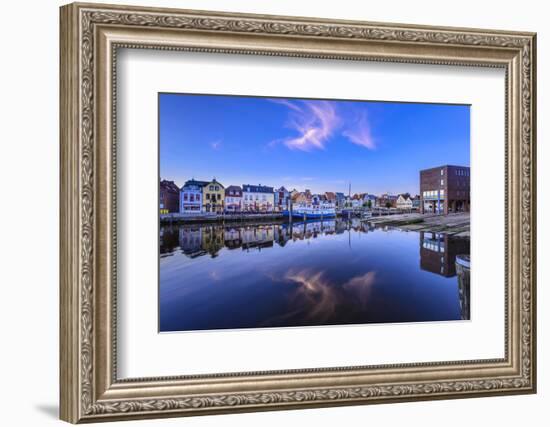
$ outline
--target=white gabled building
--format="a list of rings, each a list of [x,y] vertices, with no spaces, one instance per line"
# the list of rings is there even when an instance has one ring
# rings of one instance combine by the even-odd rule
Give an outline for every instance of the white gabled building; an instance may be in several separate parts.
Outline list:
[[[406,195],[400,194],[397,199],[396,203],[396,207],[399,209],[411,210],[413,207],[413,202],[411,198]]]

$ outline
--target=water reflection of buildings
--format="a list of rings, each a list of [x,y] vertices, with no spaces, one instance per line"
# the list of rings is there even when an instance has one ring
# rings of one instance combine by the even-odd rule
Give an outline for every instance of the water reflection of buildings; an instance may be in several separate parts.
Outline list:
[[[224,244],[229,250],[240,248],[243,242],[240,228],[224,228]]]
[[[199,256],[205,255],[207,253],[202,247],[202,231],[200,227],[196,226],[195,227],[179,228],[179,245],[183,253],[191,258],[195,258]]]
[[[276,245],[283,247],[290,241],[314,239],[320,236],[341,234],[347,231],[369,232],[373,227],[357,220],[347,221],[327,220],[329,221],[312,221],[270,224],[223,225],[217,224],[202,224],[179,226],[162,227],[160,235],[161,245],[161,254],[169,254],[173,252],[179,247],[183,253],[189,257],[194,258],[208,254],[212,257],[216,257],[221,249],[225,247],[230,250],[240,249],[248,251],[256,249],[261,250]]]
[[[420,232],[420,265],[421,269],[447,277],[452,277],[457,275],[457,256],[468,259],[467,278],[465,280],[465,268],[461,268],[457,278],[458,284],[458,297],[460,308],[461,319],[466,320],[470,320],[470,294],[469,263],[470,243],[469,239],[461,238],[454,238],[445,234],[429,232]]]
[[[250,226],[242,227],[240,231],[242,235],[242,246],[243,250],[247,250],[255,248],[259,249],[271,247],[273,246],[274,236],[275,232],[274,231],[275,225],[262,225],[258,226]]]
[[[160,255],[168,255],[172,253],[176,249],[180,243],[178,240],[178,232],[176,228],[170,227],[161,227],[159,235],[160,241]]]
[[[451,237],[445,234],[430,232],[420,232],[420,265],[421,269],[447,277],[452,277],[456,275],[455,259],[458,254],[470,254],[470,244],[468,239]]]
[[[336,226],[336,221],[332,220],[333,221],[320,221],[291,223],[288,225],[289,233],[293,240],[305,240],[309,239],[316,238],[320,235],[329,234],[334,234]]]

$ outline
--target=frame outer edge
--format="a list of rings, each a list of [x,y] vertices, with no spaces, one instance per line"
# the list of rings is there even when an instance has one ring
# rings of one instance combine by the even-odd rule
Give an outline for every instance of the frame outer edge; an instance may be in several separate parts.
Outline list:
[[[79,263],[78,214],[79,210],[78,203],[79,197],[78,178],[79,152],[78,123],[79,119],[78,108],[78,69],[78,29],[77,8],[73,5],[60,6],[60,37],[59,41],[60,53],[60,91],[59,95],[60,109],[59,125],[60,143],[60,200],[59,204],[60,226],[59,244],[60,248],[60,287],[59,291],[60,311],[59,327],[60,363],[60,396],[59,419],[76,424],[79,419],[79,361],[80,357],[79,346]]]
[[[531,73],[530,77],[531,89],[531,98],[530,109],[531,121],[530,125],[531,129],[531,198],[530,202],[531,214],[531,228],[532,232],[531,239],[531,324],[531,384],[532,392],[536,394],[538,382],[537,371],[538,366],[537,363],[537,275],[538,271],[537,266],[537,114],[537,33],[533,33],[531,37],[530,48],[531,46]]]
[[[258,395],[247,393],[190,397],[188,402],[175,399],[115,400],[100,402],[94,394],[97,385],[94,378],[95,331],[90,323],[97,296],[93,290],[98,280],[89,269],[95,265],[94,245],[88,238],[94,238],[97,225],[94,220],[95,193],[93,176],[96,168],[93,119],[96,111],[83,111],[81,107],[95,102],[95,91],[88,94],[89,83],[94,90],[94,69],[91,82],[86,60],[94,63],[93,39],[81,39],[81,27],[86,29],[89,21],[80,21],[82,9],[88,7],[93,10],[150,12],[156,10],[173,13],[193,12],[189,11],[79,3],[61,7],[60,54],[60,141],[61,184],[60,211],[60,346],[61,419],[72,423],[174,416],[331,406],[383,402],[377,395],[355,397],[356,389],[297,390],[288,393],[271,391]],[[536,34],[530,34],[482,31],[477,35],[470,28],[457,43],[452,28],[427,27],[427,31],[436,32],[434,40],[410,29],[417,27],[407,26],[396,38],[433,45],[476,44],[508,48],[530,50],[522,59],[530,61],[526,88],[520,89],[520,94],[528,93],[523,105],[530,117],[522,123],[523,130],[531,134],[522,141],[527,152],[519,171],[526,178],[519,197],[523,197],[526,226],[527,246],[524,254],[528,259],[523,303],[528,316],[523,317],[524,345],[518,356],[527,361],[522,377],[499,385],[500,377],[491,381],[477,380],[464,383],[472,390],[455,390],[452,384],[441,384],[442,389],[432,388],[440,384],[421,384],[423,392],[416,391],[417,384],[403,384],[397,395],[386,396],[382,386],[381,396],[392,402],[492,395],[532,393],[536,391],[536,316],[535,309],[536,273],[536,184],[535,117]],[[346,28],[354,33],[334,34],[314,19],[281,17],[270,17],[284,19],[292,34],[310,37],[309,28],[320,32],[314,36],[333,38],[363,38],[358,29]],[[225,14],[198,11],[197,26],[206,31],[225,31],[214,18],[241,17],[251,25],[245,28],[228,26],[231,31],[249,33],[257,31],[254,26],[263,16],[242,14]],[[147,15],[142,23],[128,21],[133,25],[150,25]],[[267,32],[283,33],[279,27],[267,27]],[[306,31],[297,23],[305,23]],[[338,391],[336,400],[331,396]],[[393,24],[386,24],[390,31]]]

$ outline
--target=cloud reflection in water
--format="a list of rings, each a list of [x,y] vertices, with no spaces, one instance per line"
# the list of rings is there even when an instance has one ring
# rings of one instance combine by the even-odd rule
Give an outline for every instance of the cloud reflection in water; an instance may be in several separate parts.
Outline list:
[[[330,323],[331,319],[337,317],[339,311],[345,310],[349,301],[355,301],[362,309],[367,305],[370,292],[376,278],[376,272],[372,271],[352,278],[342,284],[330,280],[327,273],[323,270],[317,271],[309,269],[290,269],[283,278],[275,281],[271,278],[273,282],[289,284],[295,288],[288,295],[288,313],[268,319],[262,326],[267,326],[284,322],[294,318],[299,318],[306,321],[306,323],[317,324]]]

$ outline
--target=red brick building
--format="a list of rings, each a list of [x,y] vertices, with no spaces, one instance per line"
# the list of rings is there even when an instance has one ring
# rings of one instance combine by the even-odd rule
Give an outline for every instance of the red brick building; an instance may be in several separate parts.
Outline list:
[[[159,205],[160,213],[172,213],[179,212],[180,190],[178,186],[172,181],[163,180],[160,182],[159,197]]]
[[[438,213],[447,214],[453,212],[470,212],[470,168],[463,166],[456,166],[447,165],[420,171],[420,209],[422,213]]]

